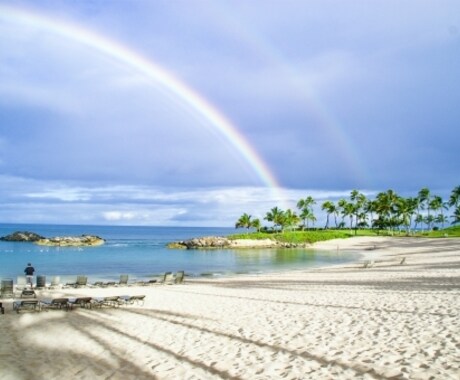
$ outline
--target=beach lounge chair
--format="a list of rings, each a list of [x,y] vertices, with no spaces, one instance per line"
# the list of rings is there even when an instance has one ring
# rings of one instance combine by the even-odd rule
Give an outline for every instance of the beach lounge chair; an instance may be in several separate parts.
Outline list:
[[[175,284],[182,284],[184,280],[185,274],[185,272],[183,271],[178,271],[176,274],[175,278],[174,280]]]
[[[21,291],[26,288],[27,288],[27,281],[25,276],[17,276],[16,289],[17,291]]]
[[[117,307],[121,305],[122,303],[119,296],[110,296],[106,297],[103,297],[102,301],[100,301],[102,307],[102,305],[113,307]]]
[[[172,272],[165,272],[157,282],[157,283],[161,284],[165,284],[167,282],[165,281],[170,281],[173,277]]]
[[[2,298],[10,298],[14,297],[14,290],[13,279],[4,279],[1,281],[0,296]]]
[[[120,279],[118,285],[121,286],[127,286],[128,284],[129,275],[120,275]]]
[[[87,276],[77,276],[77,278],[76,282],[75,287],[83,287],[87,286]]]
[[[53,276],[51,280],[51,282],[48,288],[49,289],[55,289],[61,287],[60,280],[60,276]]]
[[[164,276],[164,280],[163,282],[164,284],[168,284],[169,285],[174,284],[175,280],[174,275],[170,272],[169,272]]]
[[[144,305],[145,295],[135,295],[131,296],[120,296],[119,299],[126,305],[131,305],[135,303],[141,306],[143,306]]]
[[[402,265],[404,265],[406,261],[406,257],[403,257],[400,262],[399,264]]]
[[[103,283],[103,287],[111,287],[116,285],[116,282],[112,281],[107,282]]]
[[[40,301],[36,300],[20,300],[22,301],[17,301],[13,302],[13,310],[14,310],[18,313],[22,310],[37,311],[41,311],[41,305]]]
[[[74,305],[75,306],[78,306],[82,308],[91,308],[92,306],[92,297],[78,297],[80,298],[70,299],[69,298],[68,306],[69,304],[69,309],[72,309]]]
[[[41,301],[43,305],[47,308],[52,309],[61,309],[65,308],[67,311],[69,308],[69,299],[67,298],[54,298],[56,299],[47,300],[43,300]]]
[[[46,288],[46,276],[42,275],[38,275],[36,278],[36,288],[40,289],[45,288]]]
[[[95,287],[102,287],[104,283],[101,281],[97,281],[93,283],[92,286]]]
[[[69,287],[83,287],[87,286],[87,276],[77,276],[77,278],[75,282],[67,282],[64,287],[64,288]]]
[[[166,279],[170,277],[171,275],[172,277],[172,272],[165,272],[157,282],[157,283],[161,284],[165,283]]]
[[[80,282],[84,282],[83,281],[82,277],[86,277],[84,276],[76,276],[78,277],[74,280],[76,281],[67,281],[63,287],[64,288],[73,287],[77,287],[77,282],[80,278]]]
[[[35,298],[37,297],[35,291],[32,289],[23,289],[21,293],[21,298]]]
[[[75,287],[76,283],[76,279],[74,282],[68,282],[68,281],[64,284],[63,288],[74,287]]]

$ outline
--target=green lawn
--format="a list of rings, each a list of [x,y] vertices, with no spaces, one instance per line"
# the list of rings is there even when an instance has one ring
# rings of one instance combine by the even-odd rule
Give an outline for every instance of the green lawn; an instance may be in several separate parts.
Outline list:
[[[344,229],[338,230],[329,229],[329,230],[288,231],[282,232],[254,232],[234,234],[229,236],[229,239],[270,239],[282,242],[299,244],[304,243],[311,243],[339,238],[347,238],[355,236],[390,236],[403,237],[407,236],[406,231],[395,231],[391,232],[386,230],[372,230],[368,229],[355,231],[355,230]],[[425,232],[418,231],[409,235],[412,237],[429,237],[433,238],[446,237],[460,237],[460,226],[455,226],[435,231]]]

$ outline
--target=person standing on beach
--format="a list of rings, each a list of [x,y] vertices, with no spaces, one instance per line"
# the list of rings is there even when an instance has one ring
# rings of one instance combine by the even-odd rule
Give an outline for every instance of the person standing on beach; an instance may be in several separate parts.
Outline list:
[[[32,263],[28,263],[26,268],[25,268],[24,272],[26,275],[27,284],[28,282],[30,285],[32,289],[33,287],[33,275],[35,271],[34,267],[30,264]]]

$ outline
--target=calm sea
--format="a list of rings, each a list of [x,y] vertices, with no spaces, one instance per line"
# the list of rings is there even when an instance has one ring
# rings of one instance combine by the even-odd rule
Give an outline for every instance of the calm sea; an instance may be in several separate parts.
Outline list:
[[[61,236],[79,236],[83,234],[97,235],[105,239],[106,243],[102,246],[81,248],[67,247],[44,247],[29,243],[8,242],[0,241],[0,278],[14,278],[24,274],[23,270],[29,261],[36,269],[36,275],[49,276],[61,276],[61,281],[74,280],[76,275],[87,275],[90,283],[97,280],[118,280],[120,274],[129,274],[130,280],[143,280],[155,277],[166,271],[186,270],[187,276],[223,276],[299,269],[307,267],[333,265],[357,260],[358,253],[321,252],[308,249],[208,250],[175,250],[164,247],[168,242],[204,236],[225,236],[235,232],[234,228],[208,228],[108,226],[29,225],[0,224],[0,237],[18,231],[27,231],[34,232],[46,237]]]

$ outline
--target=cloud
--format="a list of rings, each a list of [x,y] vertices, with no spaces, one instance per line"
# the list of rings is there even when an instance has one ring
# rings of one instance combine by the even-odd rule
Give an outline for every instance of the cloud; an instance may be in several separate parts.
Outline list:
[[[208,188],[169,188],[150,186],[132,186],[88,184],[84,186],[58,181],[33,180],[16,177],[0,176],[3,185],[0,195],[6,205],[0,212],[3,222],[50,223],[58,223],[63,220],[71,224],[85,223],[92,224],[173,225],[231,226],[245,212],[262,219],[271,208],[276,206],[286,209],[290,207],[294,209],[298,199],[313,195],[319,202],[324,199],[332,199],[348,196],[345,191],[313,191],[281,189],[277,190],[260,187],[230,187]]]
[[[176,2],[138,2],[128,5],[122,2],[67,2],[48,0],[39,2],[23,1],[19,5],[64,22],[71,22],[112,39],[164,67],[203,96],[231,120],[285,188],[285,204],[291,204],[304,193],[335,194],[355,188],[379,191],[390,187],[407,193],[427,185],[445,192],[457,185],[457,153],[460,79],[457,74],[460,3],[451,0],[438,7],[429,2],[378,1],[369,6],[360,1],[290,1]],[[1,18],[0,29],[0,168],[6,185],[19,190],[4,195],[6,220],[63,220],[100,223],[232,224],[238,213],[249,212],[259,216],[281,201],[261,180],[236,147],[175,96],[130,67],[101,53],[43,29]],[[18,2],[3,1],[18,8]]]

